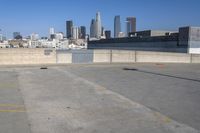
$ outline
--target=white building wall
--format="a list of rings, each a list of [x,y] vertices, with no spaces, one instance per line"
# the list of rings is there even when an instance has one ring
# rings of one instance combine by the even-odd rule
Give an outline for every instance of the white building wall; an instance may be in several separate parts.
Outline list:
[[[191,54],[200,54],[200,27],[190,27],[189,30],[189,45],[188,52]]]

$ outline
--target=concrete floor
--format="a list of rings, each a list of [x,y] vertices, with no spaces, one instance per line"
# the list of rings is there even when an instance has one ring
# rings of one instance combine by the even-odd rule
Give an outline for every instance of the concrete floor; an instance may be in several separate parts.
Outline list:
[[[20,67],[0,68],[0,132],[5,133],[85,133],[200,133],[200,64],[122,64],[100,65],[80,65],[58,66],[52,66],[45,70],[41,70],[40,67]]]

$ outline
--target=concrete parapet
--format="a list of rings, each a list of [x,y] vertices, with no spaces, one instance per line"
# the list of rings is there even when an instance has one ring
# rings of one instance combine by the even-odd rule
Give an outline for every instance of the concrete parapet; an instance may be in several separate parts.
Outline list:
[[[63,53],[57,53],[57,63],[60,64],[68,64],[72,63],[72,53],[67,53],[61,52]]]
[[[54,49],[0,49],[0,65],[13,65],[30,64],[52,64],[56,63],[56,53]]]
[[[191,63],[200,63],[200,55],[198,54],[192,54],[191,57],[192,55],[191,59]]]
[[[136,62],[147,63],[160,63],[158,62],[165,63],[190,63],[191,61],[190,62],[191,56],[189,54],[177,53],[172,53],[156,52],[147,52],[137,51],[136,54]]]
[[[71,50],[72,54],[72,63],[80,64],[83,63],[84,64],[93,63],[93,50]]]
[[[112,60],[112,62],[115,63],[134,63],[135,61],[136,56],[135,55],[135,51],[121,50],[112,50],[112,56],[111,54]]]
[[[0,65],[16,65],[47,64],[60,64],[81,63],[136,63],[134,62],[143,63],[200,63],[200,55],[198,54],[175,53],[161,52],[155,52],[124,50],[85,50],[73,51],[69,50],[57,51],[53,49],[0,49]]]
[[[111,61],[111,50],[94,50],[93,55],[93,63],[110,63]]]

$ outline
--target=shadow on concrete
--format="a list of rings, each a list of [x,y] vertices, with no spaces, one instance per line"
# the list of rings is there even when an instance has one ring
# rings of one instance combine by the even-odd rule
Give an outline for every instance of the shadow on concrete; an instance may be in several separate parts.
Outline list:
[[[134,68],[123,68],[123,70],[128,71],[134,71],[143,73],[155,75],[160,76],[169,77],[179,79],[187,80],[188,81],[192,81],[200,83],[200,80],[189,78],[182,77],[176,76],[165,74],[158,73],[154,72],[144,71],[146,70],[141,70]]]

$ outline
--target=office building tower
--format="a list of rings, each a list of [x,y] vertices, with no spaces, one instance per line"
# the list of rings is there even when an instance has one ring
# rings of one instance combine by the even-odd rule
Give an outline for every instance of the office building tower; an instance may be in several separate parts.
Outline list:
[[[21,37],[20,32],[14,32],[13,35],[13,39],[17,39],[20,35]]]
[[[66,37],[69,38],[67,39],[72,38],[72,33],[73,21],[71,19],[70,21],[66,21]]]
[[[55,32],[54,28],[50,28],[49,31],[50,40],[51,38],[52,40],[55,39]]]
[[[126,29],[127,31],[126,32],[126,36],[128,36],[130,32],[136,32],[136,18],[134,17],[128,17],[126,20],[127,25]]]
[[[106,30],[105,33],[105,35],[106,39],[110,39],[111,37],[111,31],[110,30]]]
[[[86,27],[85,26],[81,26],[80,29],[80,37],[79,38],[81,39],[85,39],[86,35]]]
[[[79,28],[77,27],[72,27],[72,39],[76,40],[79,39]]]
[[[50,28],[49,31],[50,36],[51,35],[56,33],[55,32],[54,28]]]
[[[119,16],[115,16],[114,21],[114,38],[118,38],[120,36],[118,36],[121,31],[121,25],[120,16],[118,15]]]
[[[96,23],[95,19],[92,19],[90,27],[90,38],[95,38],[96,36]]]
[[[102,37],[105,36],[105,30],[103,26],[101,29],[101,35]]]
[[[93,38],[100,39],[102,35],[102,26],[100,12],[97,12],[96,15],[96,19],[92,19],[90,29],[90,38]]]
[[[101,19],[100,12],[97,12],[96,15],[96,38],[100,39],[101,37],[102,32],[102,28]]]

